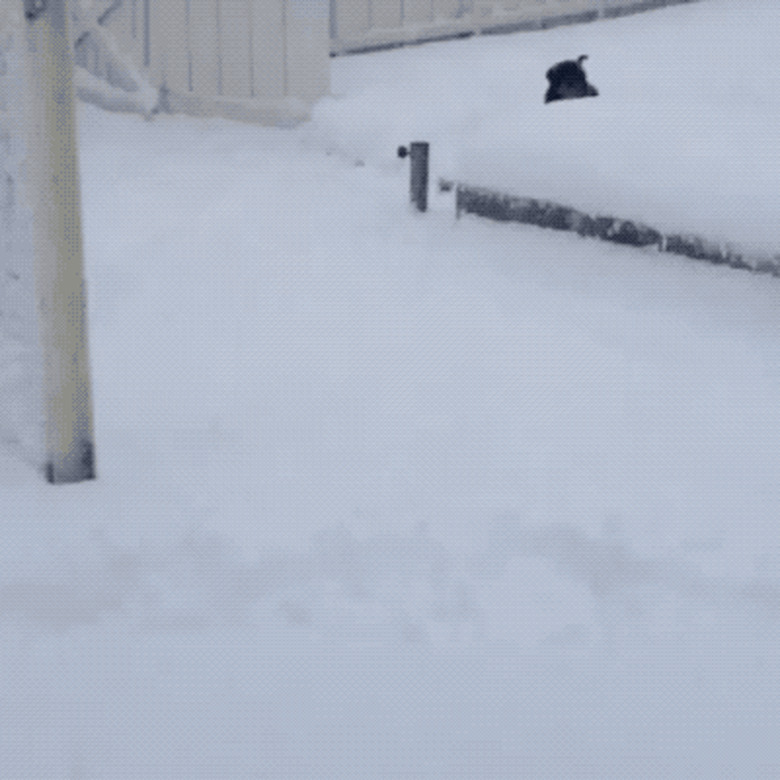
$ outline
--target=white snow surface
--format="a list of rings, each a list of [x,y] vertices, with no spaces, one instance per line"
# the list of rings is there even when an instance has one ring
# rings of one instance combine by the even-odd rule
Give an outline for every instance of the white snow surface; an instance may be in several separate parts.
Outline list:
[[[780,337],[779,280],[534,228],[454,217],[452,195],[432,192],[429,214],[413,214],[408,204],[408,162],[394,156],[399,143],[432,141],[434,174],[457,177],[653,220],[780,244],[762,219],[778,208],[776,156],[760,136],[780,118],[765,43],[779,13],[771,2],[710,0],[619,20],[549,31],[444,43],[333,60],[334,97],[321,101],[311,122],[292,131],[165,115],[149,120],[79,108],[98,480],[71,486],[49,486],[25,463],[0,453],[0,778],[721,778],[780,777]],[[599,98],[543,107],[544,73],[552,61],[585,52]]]

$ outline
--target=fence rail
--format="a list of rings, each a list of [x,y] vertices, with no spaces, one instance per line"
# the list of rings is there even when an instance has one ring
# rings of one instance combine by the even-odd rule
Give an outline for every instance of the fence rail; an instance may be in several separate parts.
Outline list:
[[[695,1],[691,0],[330,0],[330,33],[332,54],[366,51],[409,43],[486,33],[526,29],[537,29],[566,23],[590,21],[600,18],[608,18],[657,7]]]

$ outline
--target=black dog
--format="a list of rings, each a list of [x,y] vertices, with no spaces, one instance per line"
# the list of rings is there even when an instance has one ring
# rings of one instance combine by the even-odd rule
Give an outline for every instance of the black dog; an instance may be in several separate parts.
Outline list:
[[[570,60],[560,62],[550,68],[546,73],[546,77],[550,84],[545,96],[545,103],[560,100],[578,98],[590,96],[597,96],[598,92],[595,87],[587,82],[586,74],[582,66],[583,61],[587,59],[587,55],[581,55],[576,61]]]

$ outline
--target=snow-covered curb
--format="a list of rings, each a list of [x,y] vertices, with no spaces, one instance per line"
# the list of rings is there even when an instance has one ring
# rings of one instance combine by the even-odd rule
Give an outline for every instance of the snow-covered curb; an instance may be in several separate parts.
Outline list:
[[[719,243],[698,235],[675,232],[667,233],[636,221],[612,216],[590,215],[575,208],[550,201],[518,196],[457,182],[442,180],[438,186],[443,190],[456,189],[456,214],[470,213],[498,221],[512,221],[560,230],[573,231],[584,237],[592,237],[621,244],[640,247],[655,246],[661,251],[684,256],[689,258],[780,277],[780,253],[774,255],[762,254],[730,244]]]

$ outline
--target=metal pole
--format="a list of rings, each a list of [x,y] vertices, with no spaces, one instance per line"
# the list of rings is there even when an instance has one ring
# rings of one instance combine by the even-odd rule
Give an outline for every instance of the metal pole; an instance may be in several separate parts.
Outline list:
[[[43,383],[47,479],[53,483],[75,482],[95,477],[94,443],[86,323],[86,293],[83,275],[83,249],[80,194],[76,140],[73,70],[66,0],[34,0],[26,3],[27,51],[26,55],[28,118],[26,138],[29,179],[28,199],[33,215],[33,236],[36,296],[43,357]]]
[[[411,200],[419,211],[424,213],[427,209],[428,175],[429,161],[429,144],[425,142],[411,142],[410,147],[410,160],[411,164],[410,187]]]

